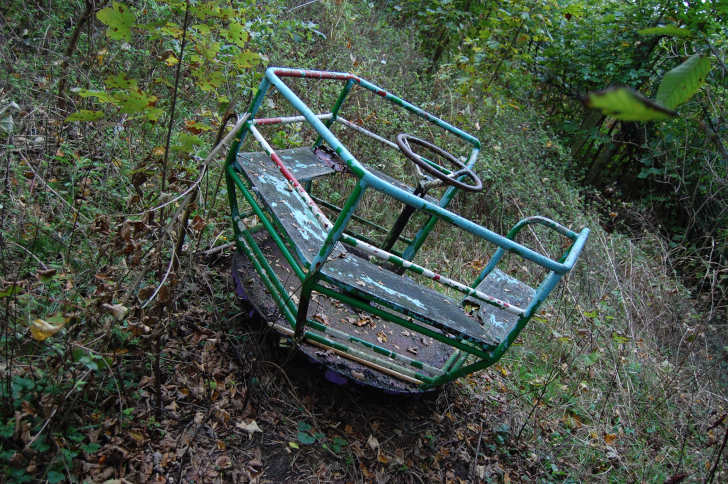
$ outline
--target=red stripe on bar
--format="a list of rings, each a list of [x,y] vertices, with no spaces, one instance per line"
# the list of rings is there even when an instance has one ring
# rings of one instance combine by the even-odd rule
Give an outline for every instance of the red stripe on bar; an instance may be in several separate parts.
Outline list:
[[[295,177],[283,163],[279,156],[275,152],[271,152],[270,157],[276,164],[281,172],[288,181],[294,185],[294,187],[303,189],[303,188]]]
[[[335,73],[324,71],[302,70],[276,69],[273,71],[277,76],[286,77],[301,77],[299,78],[307,77],[323,79],[354,80],[360,83],[360,79],[356,76],[346,73]]]
[[[281,122],[283,118],[279,117],[275,117],[271,118],[260,118],[254,119],[254,123],[257,125],[261,125],[276,124]]]

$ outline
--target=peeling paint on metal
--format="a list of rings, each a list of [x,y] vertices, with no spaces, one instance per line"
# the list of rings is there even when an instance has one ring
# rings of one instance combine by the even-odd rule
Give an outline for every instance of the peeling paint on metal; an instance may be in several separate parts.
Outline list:
[[[418,307],[422,309],[426,307],[422,302],[417,299],[409,297],[407,295],[387,287],[381,284],[370,277],[365,275],[360,277],[361,280],[367,284],[379,287],[382,290],[391,295],[406,299],[411,302]]]
[[[268,183],[275,187],[278,192],[285,198],[280,199],[288,209],[295,219],[298,226],[301,231],[301,235],[306,241],[311,237],[321,242],[324,241],[326,233],[316,220],[311,217],[306,213],[297,208],[304,202],[300,202],[295,206],[285,200],[294,197],[298,197],[298,194],[292,191],[289,184],[283,178],[272,176],[268,174],[263,174],[258,178],[264,183]],[[272,207],[275,204],[271,203]]]

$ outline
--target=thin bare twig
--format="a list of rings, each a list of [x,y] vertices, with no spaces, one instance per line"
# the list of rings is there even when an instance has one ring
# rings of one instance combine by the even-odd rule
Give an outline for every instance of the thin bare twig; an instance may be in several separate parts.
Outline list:
[[[114,217],[121,217],[140,216],[157,211],[172,204],[185,197],[196,188],[201,182],[211,161],[219,152],[233,137],[248,118],[250,113],[243,115],[232,129],[218,145],[214,148],[203,162],[203,166],[199,176],[185,191],[171,199],[155,207],[136,213],[119,213],[111,216]]]
[[[165,274],[153,293],[146,302],[142,304],[141,309],[144,309],[149,303],[155,299],[159,291],[166,281],[170,273],[173,266],[173,263],[175,259],[175,248],[173,242],[172,247],[172,253],[170,257],[169,263]]]
[[[76,214],[88,222],[92,220],[74,207],[59,194],[39,175],[30,162],[23,154],[22,156],[23,160],[33,173],[36,178],[52,193],[57,197]]]
[[[175,82],[172,97],[172,103],[170,109],[170,116],[166,141],[162,170],[162,175],[161,190],[163,193],[166,186],[168,159],[170,145],[171,135],[174,119],[179,80],[181,76],[181,69],[185,46],[186,44],[186,36],[189,19],[189,11],[190,7],[189,0],[186,0],[185,14],[183,26],[182,35],[179,58],[176,69]]]
[[[211,248],[207,250],[201,251],[196,252],[196,254],[204,256],[207,256],[212,255],[234,246],[235,244],[234,242],[230,242],[225,244]]]
[[[19,244],[12,241],[7,241],[11,244],[21,249],[36,260],[42,267],[44,270],[48,270],[48,266],[34,254],[29,250],[23,246]]]

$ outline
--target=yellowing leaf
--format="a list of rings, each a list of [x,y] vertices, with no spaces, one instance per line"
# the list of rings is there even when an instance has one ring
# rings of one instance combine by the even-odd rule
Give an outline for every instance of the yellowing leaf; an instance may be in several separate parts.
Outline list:
[[[165,63],[165,64],[171,67],[172,66],[176,65],[179,61],[176,56],[172,55],[166,58]]]
[[[96,55],[98,64],[102,64],[105,57],[108,52],[109,51],[105,48],[99,50]]]
[[[250,51],[246,51],[239,54],[233,58],[233,63],[237,68],[242,69],[246,69],[254,66],[260,63],[261,58],[259,54],[255,52]]]
[[[145,116],[149,121],[154,122],[158,121],[164,112],[161,108],[152,107],[145,110]]]
[[[95,97],[101,102],[111,103],[115,103],[115,100],[112,94],[106,92],[101,90],[91,90],[85,89],[75,88],[70,91],[74,92],[80,96],[86,98],[91,97]]]
[[[118,74],[106,77],[104,81],[105,86],[110,89],[118,88],[123,89],[138,89],[138,84],[137,80],[132,78],[128,78],[125,73],[120,73]]]
[[[611,445],[616,441],[617,435],[615,434],[604,433],[604,440],[607,445]]]
[[[33,321],[30,328],[33,339],[40,341],[44,341],[44,340],[60,331],[65,325],[68,320],[59,314],[57,314],[45,320],[39,318]]]
[[[119,103],[122,113],[131,114],[137,113],[143,111],[148,107],[153,106],[157,102],[157,97],[153,95],[149,95],[140,90],[131,90],[125,93],[120,93],[115,96]]]
[[[161,32],[165,33],[177,39],[181,38],[183,30],[175,23],[169,22],[161,28]]]
[[[209,42],[202,44],[198,44],[196,47],[199,52],[209,61],[214,60],[222,45],[220,42]]]

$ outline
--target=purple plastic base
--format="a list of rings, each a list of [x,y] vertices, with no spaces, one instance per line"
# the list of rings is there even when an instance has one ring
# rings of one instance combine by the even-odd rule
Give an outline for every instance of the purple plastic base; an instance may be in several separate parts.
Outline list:
[[[334,384],[338,385],[342,385],[347,384],[349,380],[344,376],[339,373],[327,368],[325,371],[324,376],[326,380]]]

